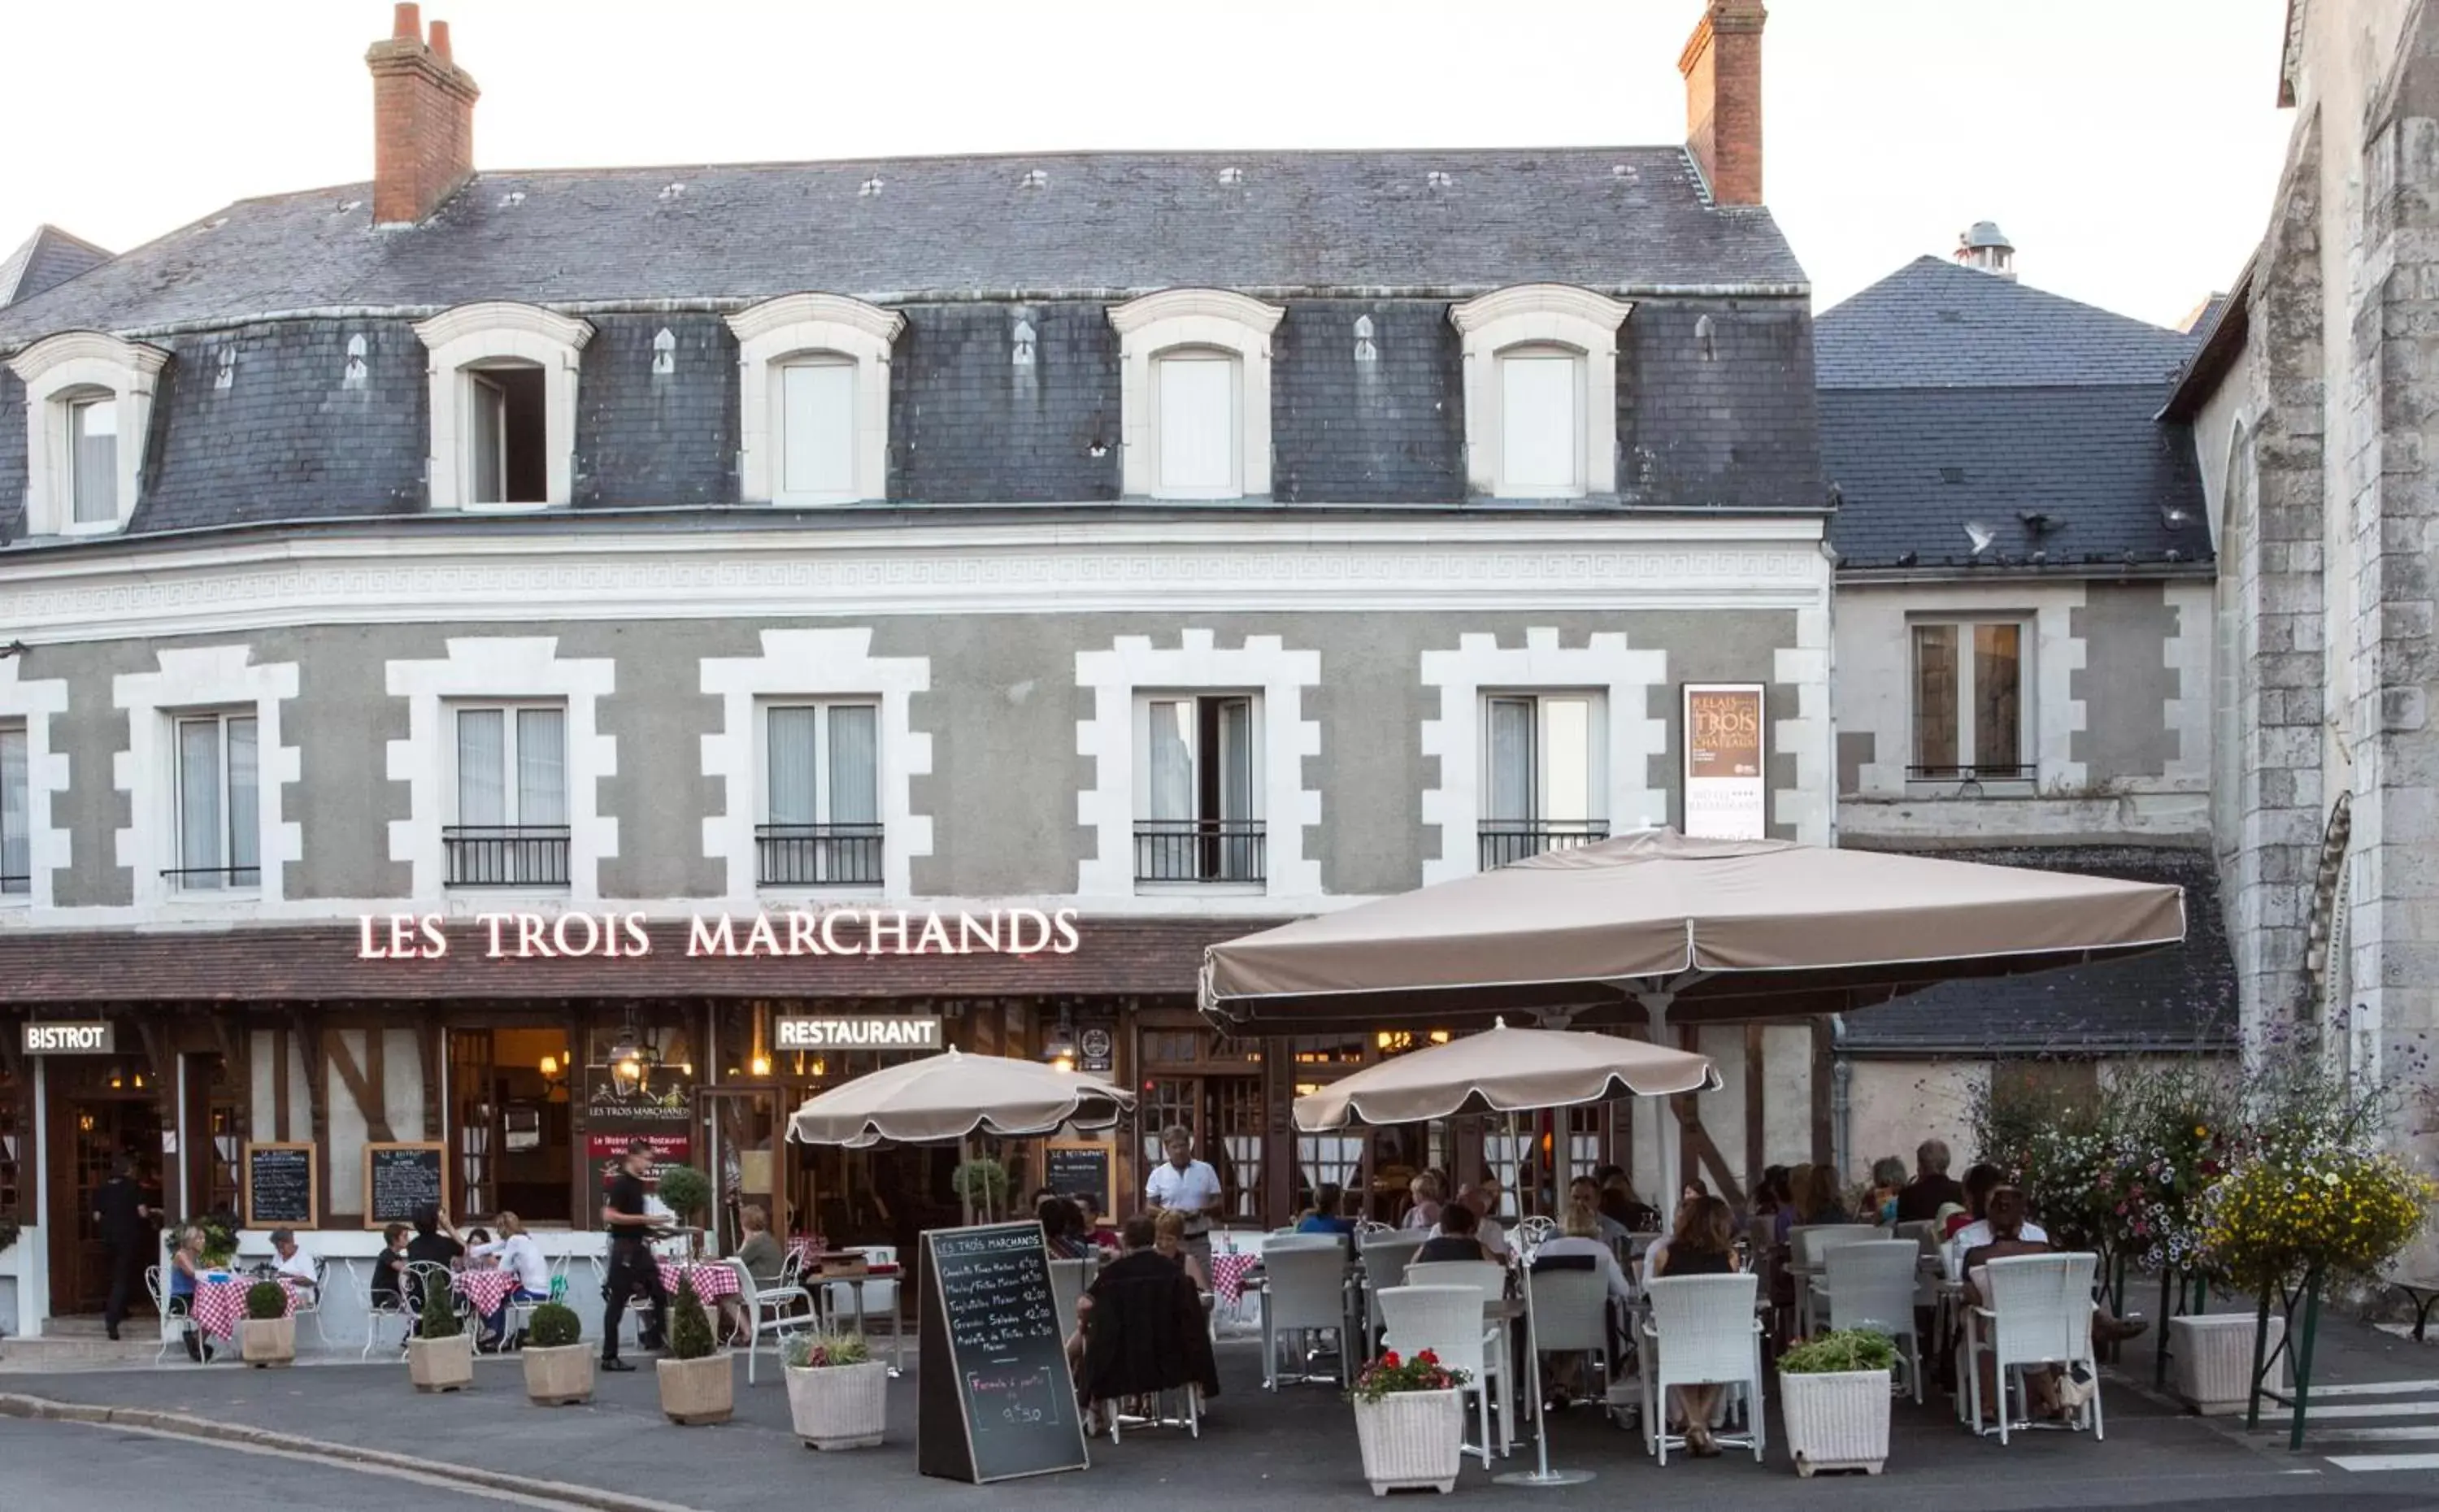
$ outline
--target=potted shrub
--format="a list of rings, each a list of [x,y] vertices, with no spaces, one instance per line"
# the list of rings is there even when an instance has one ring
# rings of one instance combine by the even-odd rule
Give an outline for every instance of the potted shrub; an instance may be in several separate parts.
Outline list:
[[[1469,1373],[1443,1366],[1434,1352],[1425,1349],[1408,1360],[1392,1350],[1365,1367],[1351,1390],[1364,1476],[1376,1497],[1395,1488],[1430,1486],[1444,1494],[1452,1489],[1461,1462],[1464,1423],[1462,1390]]]
[[[682,1225],[694,1226],[712,1201],[712,1187],[709,1178],[701,1170],[685,1164],[668,1164],[657,1167],[655,1189],[661,1201],[675,1215]],[[701,1235],[692,1236],[695,1253],[701,1254]]]
[[[277,1281],[264,1280],[254,1283],[245,1292],[245,1316],[239,1324],[240,1359],[256,1367],[294,1364],[295,1325],[285,1288]]]
[[[521,1355],[528,1400],[543,1406],[589,1403],[595,1391],[595,1359],[592,1349],[581,1342],[581,1321],[573,1309],[560,1303],[545,1303],[533,1308]]]
[[[863,1335],[797,1333],[788,1339],[785,1351],[787,1386],[793,1430],[810,1449],[827,1450],[878,1446],[882,1443],[885,1424],[887,1364],[872,1359]]]
[[[449,1280],[436,1272],[428,1277],[415,1334],[406,1344],[411,1381],[418,1393],[457,1391],[472,1383],[472,1338],[465,1333],[454,1308]]]
[[[978,1213],[986,1223],[991,1221],[1006,1200],[1010,1183],[1009,1172],[1000,1161],[987,1157],[979,1157],[959,1164],[952,1172],[952,1184],[966,1208],[970,1219]]]
[[[1888,1453],[1895,1346],[1889,1336],[1870,1330],[1835,1330],[1789,1348],[1779,1360],[1781,1405],[1789,1449],[1800,1474],[1808,1477],[1820,1469],[1862,1468],[1875,1475],[1881,1473]]]
[[[656,1362],[657,1382],[664,1414],[673,1422],[688,1426],[725,1422],[733,1413],[733,1377],[729,1353],[718,1348],[711,1325],[689,1274],[684,1275],[671,1304],[668,1354]]]

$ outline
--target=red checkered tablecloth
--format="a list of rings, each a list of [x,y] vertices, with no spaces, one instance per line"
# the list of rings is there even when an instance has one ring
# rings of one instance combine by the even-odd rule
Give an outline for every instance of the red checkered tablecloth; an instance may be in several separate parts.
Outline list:
[[[1245,1278],[1258,1262],[1259,1256],[1249,1252],[1213,1254],[1210,1264],[1211,1279],[1214,1293],[1221,1299],[1233,1304],[1240,1298]]]
[[[682,1274],[691,1274],[698,1298],[706,1304],[738,1294],[739,1287],[735,1270],[727,1264],[715,1262],[685,1263],[664,1259],[658,1262],[662,1282],[668,1295],[674,1300]]]
[[[197,1325],[213,1338],[229,1339],[235,1335],[238,1323],[246,1316],[246,1294],[256,1281],[250,1277],[232,1277],[223,1281],[198,1277],[189,1311]],[[282,1289],[289,1315],[293,1313],[298,1296],[294,1286],[283,1284]]]
[[[477,1315],[487,1317],[496,1310],[515,1289],[519,1279],[515,1271],[501,1268],[458,1271],[453,1281],[455,1291],[470,1302]]]
[[[798,1236],[789,1241],[786,1254],[802,1270],[811,1270],[826,1252],[827,1241],[820,1236]]]

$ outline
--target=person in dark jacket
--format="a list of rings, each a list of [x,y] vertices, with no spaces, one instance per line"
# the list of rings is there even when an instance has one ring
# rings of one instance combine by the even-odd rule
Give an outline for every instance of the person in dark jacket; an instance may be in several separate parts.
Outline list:
[[[1206,1399],[1219,1394],[1219,1380],[1201,1292],[1184,1272],[1157,1250],[1154,1224],[1148,1216],[1130,1218],[1120,1232],[1125,1254],[1100,1270],[1078,1307],[1083,1331],[1083,1396],[1089,1404],[1195,1386]]]
[[[154,1251],[152,1224],[158,1218],[136,1176],[134,1159],[122,1154],[114,1163],[112,1177],[96,1191],[93,1215],[98,1236],[105,1246],[111,1285],[104,1319],[108,1338],[116,1342],[134,1297],[143,1283],[144,1271]]]
[[[1947,1205],[1967,1206],[1966,1189],[1949,1174],[1952,1154],[1943,1140],[1926,1140],[1918,1147],[1915,1178],[1897,1192],[1896,1218],[1897,1222],[1933,1221]]]

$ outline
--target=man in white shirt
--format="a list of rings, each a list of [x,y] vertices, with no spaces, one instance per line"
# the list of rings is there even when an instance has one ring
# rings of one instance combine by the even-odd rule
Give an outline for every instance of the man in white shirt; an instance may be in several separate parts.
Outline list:
[[[1461,1189],[1454,1201],[1465,1203],[1480,1217],[1474,1236],[1493,1258],[1504,1261],[1508,1258],[1510,1252],[1503,1227],[1490,1216],[1495,1196],[1480,1187],[1469,1186]],[[1432,1231],[1435,1235],[1439,1232],[1436,1227]]]
[[[1146,1184],[1146,1198],[1154,1208],[1180,1212],[1184,1218],[1184,1244],[1208,1268],[1210,1257],[1210,1228],[1224,1204],[1221,1184],[1212,1165],[1192,1156],[1192,1134],[1182,1126],[1171,1126],[1163,1131],[1162,1144],[1167,1159],[1151,1170]]]
[[[274,1231],[270,1236],[275,1254],[273,1268],[278,1279],[302,1292],[306,1302],[317,1299],[319,1277],[312,1258],[302,1252],[292,1230],[281,1228]]]
[[[1963,1280],[1963,1261],[1972,1250],[1995,1242],[1991,1222],[1985,1218],[1975,1221],[1961,1229],[1947,1241],[1944,1253],[1944,1263],[1948,1278],[1952,1282]],[[2049,1240],[2047,1234],[2039,1225],[2027,1218],[2021,1224],[2020,1236],[2022,1241],[2047,1244]]]

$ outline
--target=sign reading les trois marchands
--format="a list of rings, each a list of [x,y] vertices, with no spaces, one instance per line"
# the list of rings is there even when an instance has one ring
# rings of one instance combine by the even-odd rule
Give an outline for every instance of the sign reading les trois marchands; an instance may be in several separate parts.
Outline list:
[[[1013,908],[948,913],[876,907],[764,910],[748,916],[700,913],[687,919],[684,954],[692,957],[768,957],[1074,953],[1080,946],[1077,909]],[[659,951],[644,913],[584,913],[486,912],[467,917],[412,914],[359,915],[360,960],[434,960],[465,951],[494,960],[576,957],[628,958],[650,955]]]

